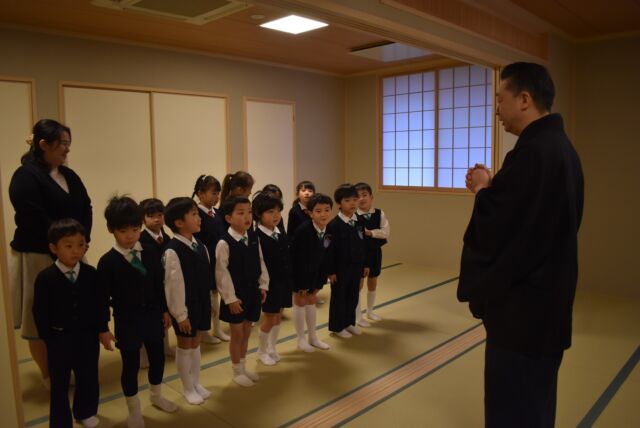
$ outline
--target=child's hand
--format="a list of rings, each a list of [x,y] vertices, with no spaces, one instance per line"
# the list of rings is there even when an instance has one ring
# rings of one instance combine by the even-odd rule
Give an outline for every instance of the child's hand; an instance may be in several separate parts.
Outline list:
[[[178,325],[179,331],[185,334],[189,334],[190,335],[192,331],[192,327],[191,326],[190,321],[188,318],[178,323]]]
[[[163,315],[163,326],[166,330],[167,329],[171,326],[171,318],[168,312],[164,312]]]
[[[370,268],[369,267],[365,267],[363,270],[362,278],[363,277],[368,277],[370,272]]]
[[[261,295],[261,302],[263,305],[266,300],[267,295],[267,291],[264,289],[260,289]]]
[[[229,309],[232,314],[239,314],[243,312],[242,302],[239,298],[238,300],[234,302],[229,304]]]
[[[368,229],[366,229],[365,227],[364,232],[365,235],[370,237],[371,235],[372,237],[372,231]]]
[[[111,332],[110,331],[106,331],[106,332],[99,333],[99,340],[104,348],[106,350],[113,351],[114,349],[112,343],[113,342],[115,342],[115,338]]]
[[[337,275],[335,274],[331,274],[333,275],[329,275],[328,280],[329,278],[329,282],[333,284],[337,282]]]

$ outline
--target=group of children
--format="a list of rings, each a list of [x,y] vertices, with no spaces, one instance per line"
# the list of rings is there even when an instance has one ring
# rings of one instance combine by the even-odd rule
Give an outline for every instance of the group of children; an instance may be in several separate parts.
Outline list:
[[[166,354],[173,354],[167,340],[167,329],[172,325],[177,338],[176,365],[187,403],[200,404],[212,394],[200,382],[200,342],[217,343],[228,340],[234,382],[249,388],[260,378],[244,366],[253,323],[260,322],[258,358],[265,366],[275,365],[281,358],[276,349],[283,310],[292,306],[298,348],[306,352],[330,349],[316,334],[316,294],[330,281],[329,331],[344,339],[361,333],[359,326],[370,326],[360,310],[359,295],[366,277],[368,287],[366,316],[371,320],[382,319],[374,313],[376,281],[381,269],[381,248],[389,234],[389,224],[383,212],[372,206],[372,190],[368,184],[342,184],[333,195],[340,212],[332,218],[333,199],[316,191],[312,182],[304,181],[297,185],[297,198],[290,211],[286,232],[282,217],[282,193],[276,185],[268,185],[250,199],[254,180],[246,171],[227,175],[221,184],[209,174],[198,177],[191,197],[172,198],[165,207],[159,199],[147,199],[138,204],[128,196],[112,197],[105,211],[107,228],[114,236],[114,247],[101,257],[95,269],[82,261],[87,247],[82,225],[70,218],[53,223],[49,231],[50,250],[58,260],[37,276],[33,312],[39,334],[45,340],[49,354],[51,381],[50,426],[70,427],[74,417],[87,427],[97,426],[99,342],[106,350],[113,350],[113,340],[122,358],[121,385],[129,408],[128,427],[144,428],[138,392],[138,373],[141,366],[147,366],[152,405],[170,413],[178,408],[160,393]],[[69,377],[73,370],[76,384],[72,413],[68,399]],[[229,323],[230,337],[223,332],[220,321]],[[114,320],[114,335],[107,326],[112,313]],[[174,235],[172,239],[163,231],[165,222]]]

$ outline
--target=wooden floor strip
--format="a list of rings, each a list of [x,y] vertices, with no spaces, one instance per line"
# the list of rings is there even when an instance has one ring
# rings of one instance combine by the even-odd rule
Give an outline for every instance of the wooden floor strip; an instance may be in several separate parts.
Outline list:
[[[286,426],[300,428],[320,428],[336,426],[352,418],[399,391],[405,388],[412,383],[449,362],[485,340],[486,334],[483,325],[478,325],[455,339],[406,363],[348,395],[321,408]]]

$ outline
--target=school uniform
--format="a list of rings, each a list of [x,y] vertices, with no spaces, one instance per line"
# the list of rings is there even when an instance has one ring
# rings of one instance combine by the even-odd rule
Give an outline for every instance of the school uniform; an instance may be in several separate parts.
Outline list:
[[[365,236],[365,242],[367,249],[368,266],[370,267],[369,277],[374,278],[379,276],[381,272],[382,258],[382,254],[381,247],[385,245],[389,236],[390,230],[389,223],[383,211],[372,207],[367,213],[358,209],[356,212],[359,222],[367,229],[371,231],[372,236]]]
[[[219,291],[224,302],[220,309],[220,319],[229,323],[236,324],[246,321],[257,322],[260,316],[261,306],[261,294],[260,289],[269,290],[269,277],[258,240],[257,234],[251,228],[243,235],[237,233],[233,228],[229,227],[227,232],[218,243],[216,249],[216,279]],[[229,305],[238,300],[242,301],[243,312],[239,314],[232,314],[229,309]]]
[[[33,314],[39,336],[44,340],[47,346],[51,386],[50,415],[50,426],[67,428],[73,426],[73,418],[80,420],[89,418],[97,414],[99,395],[98,369],[99,351],[99,333],[108,331],[108,308],[104,287],[95,268],[80,262],[71,269],[57,261],[36,276]],[[69,406],[69,380],[72,369],[76,379],[72,412]]]
[[[176,233],[167,246],[163,258],[165,274],[164,280],[165,284],[165,294],[168,308],[176,335],[186,337],[195,337],[199,330],[204,331],[211,329],[211,293],[214,282],[209,256],[205,245],[194,237],[190,240],[181,235]],[[183,333],[178,329],[178,324],[188,318],[192,328],[191,334]]]
[[[332,242],[332,237],[326,230],[320,230],[311,220],[307,220],[296,229],[295,236],[291,245],[291,252],[293,271],[293,292],[304,290],[311,292],[315,290],[321,290],[326,282],[329,274],[328,270],[328,251]]]
[[[332,246],[329,273],[337,275],[337,281],[331,285],[331,294],[329,320],[329,330],[333,332],[339,332],[348,327],[355,324],[355,310],[358,303],[359,285],[364,269],[368,262],[366,258],[366,245],[364,239],[363,227],[355,213],[350,219],[340,212],[328,225],[327,229],[332,237]]]
[[[145,228],[141,233],[139,241],[143,246],[151,246],[156,250],[160,257],[164,254],[164,251],[171,238],[165,231],[163,227],[158,235],[150,230]]]
[[[287,308],[292,306],[292,274],[289,244],[286,233],[283,233],[276,225],[276,230],[270,230],[261,224],[259,224],[256,230],[259,240],[262,253],[269,277],[269,290],[265,301],[262,305],[262,311],[268,313],[279,313],[282,308]]]
[[[298,201],[289,209],[287,227],[287,232],[289,239],[293,239],[296,231],[299,226],[306,221],[310,219],[307,208],[302,204]]]
[[[163,315],[167,310],[163,281],[164,274],[159,255],[153,246],[142,245],[138,242],[132,249],[124,249],[117,244],[100,258],[97,269],[107,289],[113,311],[116,345],[120,349],[123,365],[121,380],[125,396],[129,397],[138,394],[138,375],[141,344],[145,345],[149,361],[149,380],[151,385],[159,385],[162,381],[165,361],[163,347],[164,330]]]
[[[49,228],[54,221],[65,218],[73,218],[80,222],[85,229],[87,242],[91,240],[92,214],[91,202],[84,185],[78,175],[68,167],[61,166],[51,171],[43,168],[32,162],[27,162],[15,171],[9,185],[9,196],[15,212],[15,221],[16,227],[12,241],[9,261],[10,287],[12,291],[14,322],[16,328],[22,327],[21,336],[27,339],[37,339],[38,336],[31,309],[33,305],[33,284],[38,273],[53,262],[49,251],[47,233]]]

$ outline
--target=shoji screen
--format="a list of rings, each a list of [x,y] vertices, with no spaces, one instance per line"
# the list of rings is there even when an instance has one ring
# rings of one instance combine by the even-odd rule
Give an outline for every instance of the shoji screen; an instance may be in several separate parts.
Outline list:
[[[156,172],[157,196],[166,203],[170,198],[178,196],[191,196],[196,178],[202,174],[214,175],[221,182],[227,170],[226,98],[162,93],[152,93],[153,125],[156,156]]]
[[[266,184],[272,183],[277,185],[282,189],[285,205],[283,213],[285,219],[294,197],[295,185],[295,113],[294,109],[295,105],[291,102],[266,101],[251,99],[246,99],[245,104],[246,135],[245,148],[245,162],[246,168],[253,176],[256,181],[254,191],[261,189]]]
[[[82,179],[92,200],[94,217],[91,247],[87,255],[90,263],[96,263],[101,255],[113,245],[113,237],[107,231],[103,213],[109,198],[116,193],[121,194],[128,194],[138,201],[153,196],[150,119],[150,97],[149,93],[126,91],[86,88],[64,87],[64,100],[65,122],[71,128],[73,141],[69,158],[69,166],[77,172]]]

